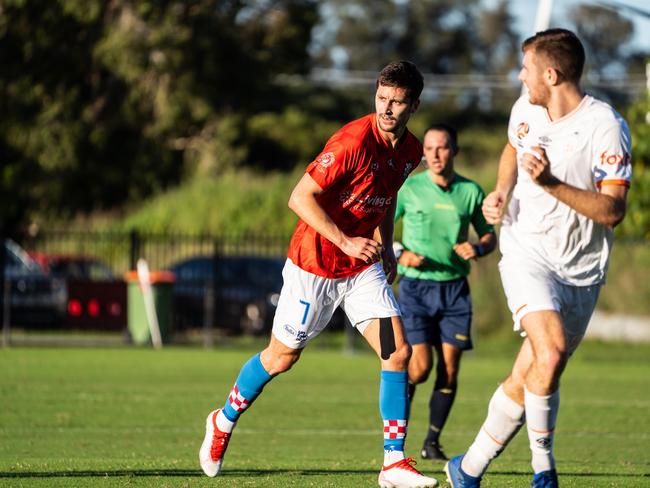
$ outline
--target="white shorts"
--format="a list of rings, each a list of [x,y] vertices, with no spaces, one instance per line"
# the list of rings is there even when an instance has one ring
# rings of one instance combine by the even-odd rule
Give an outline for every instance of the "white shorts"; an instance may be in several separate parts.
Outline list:
[[[372,319],[397,316],[401,315],[397,301],[390,286],[387,282],[381,263],[376,263],[357,274],[349,277],[334,279],[325,278],[303,270],[287,259],[283,271],[283,285],[274,319],[272,333],[280,342],[293,349],[304,348],[307,342],[317,336],[328,324],[334,312],[339,305],[343,308],[350,322],[362,334]]]
[[[515,331],[521,331],[521,319],[527,314],[534,311],[553,310],[559,313],[562,319],[566,335],[568,351],[573,353],[584,336],[599,295],[600,284],[589,286],[575,286],[566,284],[559,281],[545,268],[529,261],[502,258],[499,264],[501,278],[508,305],[512,313]]]

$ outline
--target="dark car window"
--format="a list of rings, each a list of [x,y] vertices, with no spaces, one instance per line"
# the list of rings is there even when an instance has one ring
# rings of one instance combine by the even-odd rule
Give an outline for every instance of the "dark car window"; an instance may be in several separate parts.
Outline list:
[[[107,280],[111,280],[115,278],[115,277],[112,271],[102,263],[95,261],[87,261],[87,275],[90,279],[94,281]]]
[[[52,260],[49,264],[50,271],[55,276],[62,277],[74,280],[86,280],[95,281],[110,280],[114,279],[113,273],[102,263],[92,259],[84,258],[76,259],[58,259]]]
[[[41,267],[23,251],[17,244],[10,240],[5,240],[5,247],[7,251],[7,266],[5,272],[6,274],[17,273],[34,273],[41,274]]]
[[[221,283],[227,285],[235,285],[245,283],[254,284],[266,289],[279,289],[282,284],[282,269],[284,265],[284,261],[279,259],[253,258],[235,258],[231,259],[217,260],[217,268],[218,278]]]
[[[210,258],[196,258],[183,263],[172,268],[177,280],[183,281],[202,280],[209,280],[212,273],[212,263]]]
[[[84,278],[83,263],[78,262],[66,261],[52,261],[49,266],[51,273],[56,276],[63,277],[80,280]]]
[[[236,286],[246,284],[251,284],[269,290],[279,290],[282,285],[282,271],[285,259],[277,258],[233,257],[217,258],[216,264],[218,284],[222,286]],[[177,280],[186,282],[207,281],[212,279],[212,273],[215,263],[212,258],[203,257],[191,259],[172,268]]]

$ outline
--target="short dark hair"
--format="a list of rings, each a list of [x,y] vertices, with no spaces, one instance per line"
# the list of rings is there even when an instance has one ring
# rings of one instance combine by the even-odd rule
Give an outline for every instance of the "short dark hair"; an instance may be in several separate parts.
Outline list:
[[[383,68],[379,74],[376,84],[376,88],[380,85],[392,87],[397,87],[407,89],[409,98],[412,101],[418,100],[423,89],[423,77],[421,73],[414,63],[407,61],[397,61],[389,64]]]
[[[457,130],[453,127],[447,124],[441,123],[436,123],[431,125],[425,130],[424,135],[426,135],[430,131],[436,131],[448,133],[447,134],[450,142],[454,150],[458,149],[458,139]]]
[[[566,79],[573,82],[578,83],[581,77],[585,62],[585,52],[582,44],[578,37],[572,32],[566,29],[554,28],[539,32],[527,39],[522,44],[522,53],[532,48],[535,53],[540,55],[546,59],[551,65],[555,69]]]

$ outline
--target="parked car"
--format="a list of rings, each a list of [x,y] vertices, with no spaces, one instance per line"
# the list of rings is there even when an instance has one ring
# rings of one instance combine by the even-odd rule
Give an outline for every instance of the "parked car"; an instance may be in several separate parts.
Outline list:
[[[272,327],[275,312],[283,283],[282,272],[286,258],[282,257],[222,256],[215,258],[210,256],[200,256],[187,259],[170,267],[175,276],[174,295],[174,322],[177,327],[183,328],[204,326],[206,309],[214,318],[213,323],[215,327],[222,327],[234,333],[247,333],[256,335],[267,333]],[[341,309],[337,309],[329,327],[343,330],[345,318]],[[212,312],[211,312],[210,293],[211,289],[214,297]],[[217,269],[216,281],[213,275]]]
[[[44,271],[54,277],[66,281],[68,293],[65,317],[63,323],[66,328],[81,330],[122,330],[126,328],[127,316],[127,289],[124,280],[115,276],[110,267],[96,257],[83,255],[32,253],[33,257],[41,266]]]
[[[48,275],[41,268],[16,242],[6,238],[4,245],[6,259],[4,277],[10,283],[9,310],[10,323],[15,326],[34,327],[59,327],[62,323],[65,316],[68,294],[65,280]]]
[[[36,262],[41,265],[44,271],[54,276],[64,278],[69,280],[86,281],[116,281],[117,277],[107,265],[97,258],[91,256],[79,255],[36,253],[30,254]]]
[[[282,283],[282,269],[286,258],[243,256],[222,256],[216,259],[211,256],[198,256],[179,262],[169,268],[175,274],[174,295],[174,325],[180,328],[203,327],[206,317],[206,310],[212,314],[214,326],[224,328],[233,333],[246,333],[259,334],[270,330]],[[213,304],[209,302],[211,291],[214,298]]]

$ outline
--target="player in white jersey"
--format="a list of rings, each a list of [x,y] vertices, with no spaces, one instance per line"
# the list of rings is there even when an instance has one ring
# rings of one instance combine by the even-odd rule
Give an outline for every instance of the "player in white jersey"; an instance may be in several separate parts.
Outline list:
[[[582,190],[597,192],[604,186],[629,186],[631,171],[629,130],[624,120],[608,105],[588,95],[584,96],[577,107],[557,120],[550,120],[544,107],[532,104],[526,94],[517,101],[512,109],[508,132],[509,144],[515,149],[520,162],[517,180],[501,231],[502,254],[510,258],[517,256],[553,270],[558,280],[569,285],[584,286],[603,283],[612,239],[612,228],[598,223],[558,199],[533,180],[523,166],[522,155],[528,153],[536,154],[531,148],[535,146],[543,148],[550,165],[550,173],[559,180]]]
[[[584,62],[584,49],[574,33],[562,29],[551,29],[537,34],[523,42],[523,65],[519,77],[529,91],[513,105],[508,131],[509,141],[501,154],[496,189],[484,199],[483,209],[487,222],[501,225],[500,246],[502,257],[499,267],[505,292],[517,330],[522,329],[525,337],[510,374],[492,396],[484,424],[467,452],[450,460],[445,468],[452,487],[477,487],[490,462],[503,450],[526,421],[532,455],[533,487],[558,487],[558,481],[553,452],[553,433],[559,407],[559,380],[569,358],[583,337],[605,277],[612,241],[612,229],[624,218],[631,175],[630,135],[627,124],[610,106],[585,94],[579,84]],[[507,198],[511,194],[510,202],[504,215]]]

